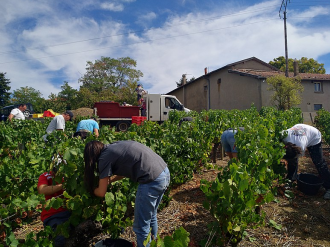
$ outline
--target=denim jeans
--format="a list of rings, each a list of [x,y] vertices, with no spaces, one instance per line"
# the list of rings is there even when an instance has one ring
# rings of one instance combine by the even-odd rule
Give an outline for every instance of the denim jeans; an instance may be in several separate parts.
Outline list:
[[[237,153],[238,151],[238,150],[235,146],[235,139],[234,137],[237,132],[237,130],[231,130],[233,129],[224,131],[222,135],[221,136],[221,142],[225,151],[226,152]]]
[[[160,203],[162,198],[165,191],[169,185],[170,181],[170,173],[167,166],[162,173],[153,181],[149,183],[143,184],[139,184],[137,191],[135,203],[134,218],[133,229],[136,234],[137,240],[137,247],[144,247],[143,242],[147,237],[149,233],[151,227],[151,232],[152,236],[157,237],[157,232],[158,228],[157,221],[157,209]]]
[[[323,154],[321,146],[321,143],[308,147],[308,150],[310,154],[312,160],[319,174],[319,175],[324,182],[323,187],[328,190],[329,188],[330,190],[330,172],[329,172],[327,164],[324,158],[323,159]]]
[[[48,226],[49,226],[55,231],[58,225],[59,225],[66,222],[68,220],[69,220],[71,213],[70,211],[64,211],[62,212],[61,212],[51,216],[45,220],[44,221],[43,223],[45,227]],[[64,236],[60,235],[59,235],[54,238],[54,246],[56,247],[60,247],[64,246],[66,241]]]

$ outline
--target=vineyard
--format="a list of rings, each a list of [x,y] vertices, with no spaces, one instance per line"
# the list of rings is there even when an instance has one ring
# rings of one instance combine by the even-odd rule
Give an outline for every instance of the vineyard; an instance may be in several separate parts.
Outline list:
[[[284,183],[285,168],[280,162],[285,152],[281,142],[282,136],[281,131],[302,122],[300,109],[293,109],[286,111],[280,111],[267,107],[260,110],[252,108],[241,111],[212,110],[199,113],[191,112],[194,122],[183,122],[179,127],[179,121],[184,115],[179,112],[172,112],[169,120],[160,125],[153,122],[146,122],[140,126],[133,124],[127,132],[117,132],[105,125],[101,128],[98,140],[104,143],[111,143],[118,140],[135,140],[148,146],[163,158],[171,171],[171,184],[163,199],[161,210],[165,210],[171,199],[171,191],[190,181],[202,171],[209,169],[217,169],[217,174],[212,181],[202,179],[198,189],[206,199],[202,204],[214,219],[208,223],[208,233],[211,237],[198,243],[202,246],[224,246],[228,244],[235,246],[247,237],[247,231],[264,225],[266,216],[265,212],[258,209],[274,200],[280,186]],[[122,230],[132,225],[131,209],[134,205],[137,184],[125,179],[117,182],[110,187],[104,199],[89,196],[84,186],[83,179],[84,168],[83,153],[85,144],[96,137],[90,136],[85,140],[70,137],[74,132],[78,119],[73,122],[67,122],[65,132],[58,132],[48,137],[49,142],[45,143],[42,138],[51,119],[47,119],[43,122],[29,120],[25,121],[0,122],[0,194],[1,198],[0,217],[0,246],[51,246],[53,237],[59,233],[69,238],[70,233],[65,226],[60,226],[55,233],[48,227],[40,231],[32,231],[22,239],[17,237],[17,230],[29,225],[41,211],[43,204],[47,209],[64,206],[72,213],[70,219],[66,224],[76,226],[88,220],[99,223],[103,233],[115,238],[120,237]],[[215,167],[211,160],[213,147],[217,145],[224,129],[244,127],[246,131],[239,131],[236,135],[236,144],[240,151],[237,159],[230,160],[228,165]],[[51,169],[57,164],[56,181],[61,182],[64,177],[64,196],[45,201],[44,196],[37,193],[38,176]],[[190,233],[181,227],[171,236],[157,238],[159,242],[164,241],[165,246],[188,246]],[[324,141],[330,144],[330,113],[320,109],[316,122],[317,126],[322,132]],[[289,191],[284,191],[287,197],[295,196]],[[278,226],[274,220],[273,227]],[[181,244],[175,245],[175,240]],[[60,164],[57,157],[61,157]],[[153,241],[152,246],[157,246]]]

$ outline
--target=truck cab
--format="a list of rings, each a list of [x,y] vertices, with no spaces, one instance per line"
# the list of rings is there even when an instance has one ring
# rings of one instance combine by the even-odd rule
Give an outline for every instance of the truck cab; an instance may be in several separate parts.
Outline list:
[[[189,112],[190,110],[184,107],[182,103],[174,96],[170,95],[152,94],[147,94],[143,96],[143,97],[146,103],[146,116],[149,121],[153,121],[162,122],[168,120],[169,114],[169,112],[175,110]]]

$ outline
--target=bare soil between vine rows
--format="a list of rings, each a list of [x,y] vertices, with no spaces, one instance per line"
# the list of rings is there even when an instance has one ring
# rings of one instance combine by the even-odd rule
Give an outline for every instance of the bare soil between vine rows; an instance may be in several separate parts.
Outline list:
[[[322,187],[316,196],[309,196],[305,195],[296,188],[291,189],[295,196],[294,199],[287,198],[280,189],[275,201],[262,206],[262,210],[266,213],[265,225],[256,229],[247,229],[248,236],[240,242],[239,246],[285,246],[318,247],[330,247],[330,200],[324,200],[323,195],[325,191]],[[168,206],[158,213],[158,217],[159,233],[161,237],[172,234],[174,230],[182,226],[189,232],[191,241],[189,246],[194,247],[199,246],[200,240],[209,238],[207,224],[211,222],[213,219],[209,212],[203,208],[204,195],[199,188],[201,179],[205,179],[211,181],[216,178],[218,172],[217,168],[212,170],[205,170],[201,173],[195,174],[192,180],[172,190],[171,195],[173,197]],[[299,172],[304,172],[318,174],[307,152],[306,156],[299,160]],[[42,225],[40,221],[37,225],[30,225],[17,232],[17,235],[24,235],[28,232],[42,229]],[[121,237],[130,241],[135,242],[135,235],[131,227],[127,227]],[[96,242],[110,236],[100,235],[96,236],[87,243],[86,246],[93,246]],[[280,231],[268,224],[269,220],[273,220],[282,226]],[[222,160],[217,160],[216,166],[226,166],[228,162],[228,158],[226,157]],[[329,149],[323,152],[328,165],[330,164],[329,155]]]

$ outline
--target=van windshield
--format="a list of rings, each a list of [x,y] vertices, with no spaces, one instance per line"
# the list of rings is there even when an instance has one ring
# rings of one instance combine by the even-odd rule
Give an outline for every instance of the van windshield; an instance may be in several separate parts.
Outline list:
[[[180,111],[183,110],[183,107],[181,103],[174,98],[166,97],[165,100],[165,106],[166,108],[175,109]]]

